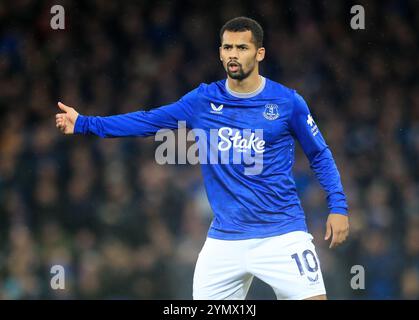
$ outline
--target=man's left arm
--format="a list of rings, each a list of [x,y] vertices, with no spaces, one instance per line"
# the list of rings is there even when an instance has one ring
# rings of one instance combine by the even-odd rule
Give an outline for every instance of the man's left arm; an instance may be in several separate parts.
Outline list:
[[[325,240],[328,240],[332,235],[332,239],[329,247],[332,248],[344,242],[349,232],[348,208],[340,176],[331,152],[314,120],[306,103],[302,97],[297,93],[295,93],[292,113],[290,117],[290,128],[293,135],[300,143],[305,154],[309,160],[310,166],[327,195],[327,200],[329,211],[329,215],[326,224],[326,229]]]

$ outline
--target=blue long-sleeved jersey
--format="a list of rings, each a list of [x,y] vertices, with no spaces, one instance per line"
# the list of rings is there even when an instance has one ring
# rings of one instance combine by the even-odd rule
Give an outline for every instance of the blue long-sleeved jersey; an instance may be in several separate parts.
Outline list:
[[[249,94],[237,93],[229,89],[226,79],[209,84],[202,84],[176,102],[150,111],[141,111],[106,117],[78,116],[75,126],[75,134],[93,134],[102,137],[147,136],[153,135],[160,129],[177,129],[180,121],[185,122],[187,127],[200,132],[198,143],[200,151],[206,151],[200,162],[207,194],[214,216],[208,235],[213,238],[231,240],[269,237],[299,230],[307,231],[304,212],[301,206],[292,174],[292,169],[294,162],[295,140],[299,141],[312,169],[326,193],[329,211],[335,213],[347,215],[347,204],[339,173],[331,153],[304,100],[297,92],[261,76],[262,83],[259,89]],[[248,170],[252,166],[243,160],[246,155],[254,160],[254,172]],[[242,162],[237,162],[237,155],[242,156]],[[207,134],[208,139],[202,139],[202,133]]]

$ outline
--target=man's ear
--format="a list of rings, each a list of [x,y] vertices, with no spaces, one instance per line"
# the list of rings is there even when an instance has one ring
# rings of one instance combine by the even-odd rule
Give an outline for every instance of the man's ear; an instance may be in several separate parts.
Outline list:
[[[221,53],[222,52],[222,48],[220,45],[219,50],[219,56],[221,61],[223,61]]]
[[[260,61],[264,60],[265,54],[265,49],[266,48],[262,47],[258,49],[257,48],[257,53],[256,58],[258,62],[262,62]]]

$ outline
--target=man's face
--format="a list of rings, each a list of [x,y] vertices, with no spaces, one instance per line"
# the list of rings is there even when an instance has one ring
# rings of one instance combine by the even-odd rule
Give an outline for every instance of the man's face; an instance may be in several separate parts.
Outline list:
[[[263,60],[265,52],[264,48],[257,49],[256,46],[252,40],[252,35],[251,31],[237,32],[225,31],[223,35],[222,42],[220,49],[220,58],[226,71],[230,78],[240,80],[247,78],[252,72],[254,70],[257,63]]]

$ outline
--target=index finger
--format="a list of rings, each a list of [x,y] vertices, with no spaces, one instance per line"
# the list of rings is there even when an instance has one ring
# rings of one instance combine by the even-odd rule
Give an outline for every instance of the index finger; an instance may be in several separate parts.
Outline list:
[[[340,235],[342,235],[338,232],[334,231],[332,236],[332,240],[329,246],[329,248],[335,248],[340,242]]]
[[[337,232],[336,233],[336,237],[334,241],[334,247],[335,247],[343,243],[346,239],[348,235],[348,232],[346,231],[339,231]]]

